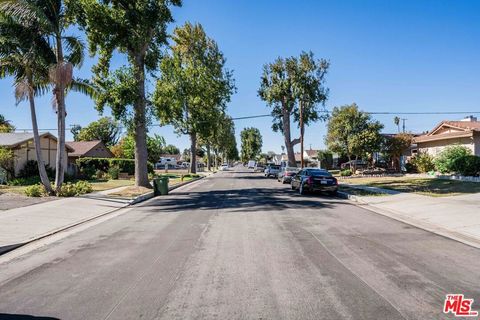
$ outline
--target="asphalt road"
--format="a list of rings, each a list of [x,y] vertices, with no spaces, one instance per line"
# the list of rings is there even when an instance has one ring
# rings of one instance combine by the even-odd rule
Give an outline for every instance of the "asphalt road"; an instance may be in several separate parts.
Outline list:
[[[22,319],[22,315],[37,317],[32,319],[386,319],[451,319],[442,313],[445,294],[460,293],[477,300],[473,306],[480,310],[480,250],[465,245],[396,221],[355,206],[346,201],[325,196],[301,196],[285,185],[250,172],[239,170],[220,173],[187,186],[168,196],[157,198],[109,220],[82,230],[0,265],[0,319]]]

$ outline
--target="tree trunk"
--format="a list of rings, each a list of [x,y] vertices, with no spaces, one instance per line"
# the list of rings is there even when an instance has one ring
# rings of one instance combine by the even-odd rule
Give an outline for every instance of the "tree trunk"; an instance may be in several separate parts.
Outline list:
[[[36,114],[34,98],[33,89],[33,85],[30,80],[29,87],[29,99],[31,116],[32,124],[32,128],[33,132],[35,149],[38,167],[41,182],[49,195],[53,195],[53,190],[50,182],[47,175],[43,158],[41,150],[40,136],[39,135]]]
[[[211,154],[210,145],[208,144],[206,145],[207,159],[207,170],[210,171],[211,171]]]
[[[301,148],[300,152],[301,160],[301,167],[303,170],[304,166],[304,157],[303,152],[304,154],[304,132],[303,113],[303,102],[300,101],[300,140]]]
[[[148,155],[146,137],[147,136],[146,129],[146,113],[145,90],[145,86],[144,55],[137,55],[135,58],[135,78],[137,82],[137,99],[134,106],[135,145],[135,186],[150,188],[152,187],[148,178],[148,169],[147,165],[148,159]]]
[[[66,128],[65,123],[66,112],[65,99],[65,83],[56,79],[55,94],[56,101],[57,105],[57,118],[58,138],[57,142],[56,165],[55,187],[57,192],[59,191],[63,183],[64,179],[65,166],[64,165],[66,161],[65,140],[65,132]],[[63,53],[62,40],[59,33],[56,37],[57,61],[57,65],[62,65],[64,61]]]
[[[218,149],[215,148],[214,151],[214,164],[215,168],[218,168]]]
[[[294,145],[291,140],[290,123],[290,115],[287,109],[283,107],[283,129],[285,144],[288,160],[288,166],[291,167],[297,167],[295,159],[294,148],[293,150]]]
[[[190,134],[191,145],[190,150],[191,155],[190,164],[190,171],[191,173],[195,173],[197,172],[196,159],[196,148],[197,136],[195,132],[194,132]]]

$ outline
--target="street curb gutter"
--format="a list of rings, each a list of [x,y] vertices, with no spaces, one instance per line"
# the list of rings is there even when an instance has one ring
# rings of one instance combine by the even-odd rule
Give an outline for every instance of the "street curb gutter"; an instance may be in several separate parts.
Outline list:
[[[355,205],[373,212],[413,226],[436,234],[441,236],[447,238],[457,241],[475,248],[480,249],[480,239],[473,237],[445,228],[426,222],[415,219],[411,219],[391,210],[383,209],[378,208],[369,204],[362,200],[358,197],[344,192],[339,191],[337,196],[343,199],[347,199],[357,203]]]
[[[8,253],[14,251],[14,250],[37,241],[41,240],[59,233],[81,225],[87,223],[105,216],[116,212],[120,210],[145,201],[150,199],[154,197],[154,192],[150,192],[139,196],[122,206],[89,218],[85,219],[63,227],[55,229],[39,236],[22,243],[14,244],[6,246],[3,250],[0,247],[0,256]],[[170,187],[169,190],[170,191],[180,187],[200,180],[206,177],[203,176],[196,179],[192,180]]]

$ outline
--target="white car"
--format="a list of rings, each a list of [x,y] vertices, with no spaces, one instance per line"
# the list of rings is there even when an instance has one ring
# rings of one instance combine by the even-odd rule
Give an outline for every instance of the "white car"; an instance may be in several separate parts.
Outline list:
[[[227,171],[229,167],[228,164],[223,164],[220,168],[221,171]]]

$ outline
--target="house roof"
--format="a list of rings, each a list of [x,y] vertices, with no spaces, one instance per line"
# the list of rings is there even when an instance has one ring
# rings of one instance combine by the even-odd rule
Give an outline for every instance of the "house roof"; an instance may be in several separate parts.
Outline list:
[[[69,147],[73,149],[73,152],[69,153],[69,156],[76,157],[84,156],[87,153],[101,144],[104,148],[108,150],[104,145],[102,141],[98,140],[95,140],[91,141],[80,141],[66,142],[66,143]]]
[[[466,137],[471,137],[474,132],[480,132],[480,121],[448,121],[446,120],[441,122],[436,126],[428,133],[414,138],[415,143],[422,142],[433,141]],[[452,128],[457,131],[438,134],[436,133],[443,128]]]
[[[0,133],[0,146],[9,148],[13,148],[18,146],[30,140],[33,140],[34,136],[32,132],[15,132],[11,133]],[[49,132],[43,132],[45,133],[40,133],[39,137],[49,137],[57,142],[57,138]],[[66,147],[69,152],[73,151],[72,147],[66,146]]]
[[[310,149],[309,150],[305,150],[305,151],[309,158],[310,157],[317,157],[318,153],[318,150]]]

